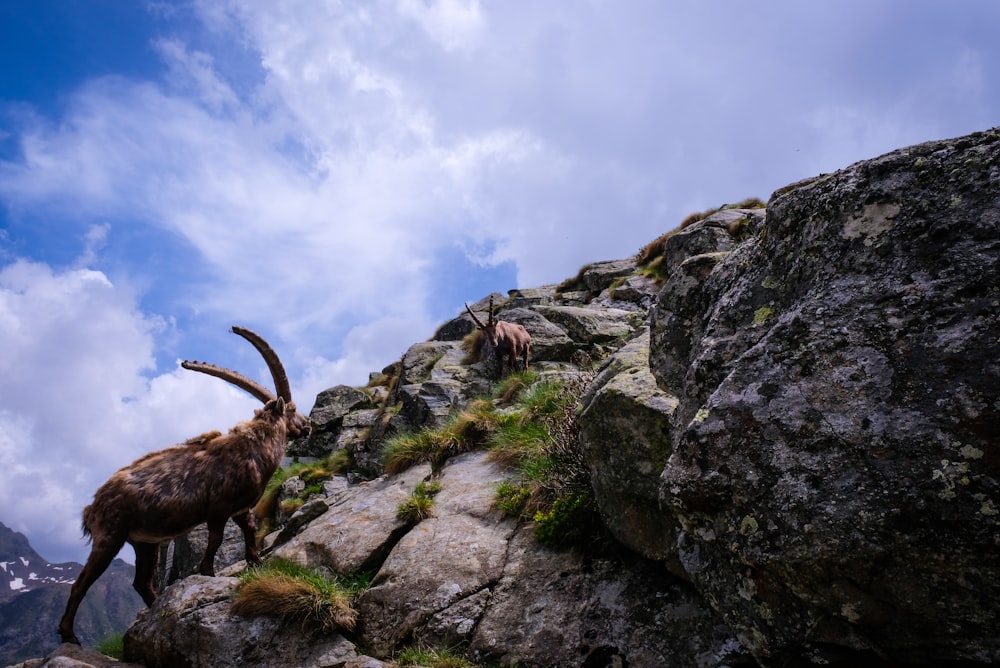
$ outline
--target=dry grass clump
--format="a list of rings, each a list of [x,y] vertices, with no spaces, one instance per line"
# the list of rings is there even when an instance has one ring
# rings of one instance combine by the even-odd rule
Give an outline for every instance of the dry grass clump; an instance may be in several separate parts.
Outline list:
[[[669,268],[662,265],[664,248],[668,239],[684,229],[720,211],[731,209],[755,209],[766,208],[766,203],[757,197],[750,197],[733,204],[728,204],[701,212],[692,213],[685,217],[677,228],[661,235],[642,248],[636,255],[636,262],[641,268],[640,273],[660,283],[666,280]],[[737,230],[729,230],[733,233]]]
[[[353,592],[318,571],[304,568],[283,560],[271,560],[261,567],[244,572],[232,606],[232,613],[245,617],[268,616],[300,623],[304,626],[315,626],[326,632],[338,630],[353,631],[357,621],[357,612],[350,606]]]
[[[383,464],[385,472],[390,475],[399,473],[418,463],[429,462],[436,470],[451,456],[483,447],[490,434],[497,428],[498,417],[491,401],[483,399],[471,402],[466,408],[458,413],[442,429],[423,429],[417,432],[398,434],[386,440],[383,451]]]
[[[460,363],[463,365],[469,365],[480,361],[485,338],[480,329],[476,329],[462,338],[460,346],[465,353]]]

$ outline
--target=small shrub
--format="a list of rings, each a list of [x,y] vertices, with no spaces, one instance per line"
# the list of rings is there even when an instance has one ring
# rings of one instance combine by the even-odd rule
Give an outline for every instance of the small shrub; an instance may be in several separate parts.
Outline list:
[[[518,468],[524,462],[542,450],[548,435],[543,425],[535,421],[518,416],[519,419],[506,420],[491,437],[489,458],[496,463],[509,468]]]
[[[495,500],[497,505],[507,516],[517,518],[524,518],[526,507],[531,496],[531,490],[526,486],[515,484],[509,481],[503,481],[496,486],[495,493]]]
[[[412,496],[397,507],[396,518],[408,524],[416,524],[425,519],[431,516],[431,511],[433,504],[433,498]]]
[[[586,538],[599,535],[601,525],[593,503],[588,470],[580,448],[576,422],[576,405],[592,376],[585,375],[566,383],[538,383],[525,392],[518,405],[522,409],[517,420],[494,433],[490,459],[518,470],[518,480],[497,485],[494,498],[496,505],[508,515],[535,520],[538,539],[551,547],[586,543]]]
[[[278,499],[281,487],[288,479],[298,476],[307,484],[298,499],[287,499],[281,503],[281,511],[288,515],[302,506],[309,497],[323,492],[323,482],[338,474],[348,470],[352,464],[351,454],[345,449],[335,451],[323,459],[310,463],[296,462],[287,467],[277,469],[266,486],[264,494],[252,510],[260,522],[257,538],[262,538],[273,529],[274,517],[279,506]]]
[[[767,207],[767,203],[759,198],[755,197],[750,197],[733,204],[724,206],[723,209],[761,209]]]
[[[323,481],[315,481],[306,485],[299,497],[304,501],[315,495],[319,495],[324,493]]]
[[[444,353],[440,353],[432,356],[426,360],[422,366],[423,371],[430,372],[439,361],[444,357]]]
[[[409,524],[415,524],[431,516],[435,496],[441,491],[440,482],[436,481],[422,481],[416,485],[413,492],[409,498],[397,507],[396,518]]]
[[[588,290],[584,277],[586,273],[590,268],[590,265],[585,265],[579,269],[576,276],[565,280],[557,286],[555,290],[557,296],[567,292],[579,292]]]
[[[664,233],[642,248],[636,256],[636,262],[640,267],[648,264],[662,257],[666,242],[669,238],[676,234],[680,228]]]
[[[232,608],[233,613],[244,617],[261,616],[274,616],[286,621],[296,621],[305,626],[316,626],[327,632],[340,629],[350,631],[356,626],[357,614],[350,604],[353,592],[335,579],[327,577],[319,571],[305,568],[284,560],[271,559],[262,566],[242,573]]]
[[[383,466],[386,473],[391,475],[399,473],[420,462],[431,461],[436,449],[432,430],[424,429],[416,432],[406,432],[393,435],[385,441],[383,448]]]
[[[104,655],[118,660],[122,660],[124,656],[123,637],[123,633],[118,633],[107,636],[98,641],[95,648],[97,651]]]
[[[557,498],[548,511],[537,511],[534,516],[536,538],[544,544],[555,547],[583,543],[597,519],[596,510],[592,497],[589,493],[581,492]]]

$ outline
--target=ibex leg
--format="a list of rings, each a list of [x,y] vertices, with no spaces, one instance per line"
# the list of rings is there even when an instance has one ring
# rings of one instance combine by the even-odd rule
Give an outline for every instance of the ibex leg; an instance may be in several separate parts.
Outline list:
[[[199,568],[200,575],[214,576],[214,559],[217,551],[221,544],[223,537],[225,523],[228,518],[224,518],[220,520],[214,519],[210,519],[207,524],[208,532],[208,542],[205,554]]]
[[[245,545],[245,557],[248,564],[258,565],[262,563],[256,544],[256,523],[252,509],[245,512],[233,516],[233,520],[242,531]]]
[[[141,542],[131,542],[135,553],[135,575],[132,587],[139,593],[147,607],[152,606],[157,596],[153,583],[158,552],[158,544]]]
[[[64,614],[59,623],[58,632],[63,642],[81,644],[74,632],[74,626],[75,616],[80,604],[89,588],[107,568],[123,546],[125,540],[101,540],[96,538],[86,563],[72,586],[69,598]]]

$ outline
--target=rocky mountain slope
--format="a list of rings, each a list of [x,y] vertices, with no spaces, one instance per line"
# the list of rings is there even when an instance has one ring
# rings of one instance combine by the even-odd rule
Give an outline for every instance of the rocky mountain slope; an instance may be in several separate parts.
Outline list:
[[[83,565],[73,562],[51,564],[37,554],[24,535],[13,531],[0,522],[0,665],[6,665],[51,651],[59,645],[55,629],[66,603],[70,587]],[[121,633],[133,620],[141,605],[132,588],[133,566],[116,559],[81,610],[78,625],[82,640],[90,645],[114,633]]]
[[[501,319],[522,324],[532,335],[530,386],[518,394],[491,378],[492,364],[469,355],[475,321],[462,313],[373,377],[368,388],[334,387],[317,397],[312,436],[290,450],[302,458],[341,453],[346,473],[317,483],[315,471],[304,470],[281,485],[276,529],[265,540],[270,555],[332,574],[369,574],[370,582],[353,600],[357,624],[334,633],[272,615],[235,616],[236,577],[180,578],[132,625],[125,638],[126,659],[144,665],[377,666],[401,659],[406,648],[447,649],[478,665],[565,666],[964,666],[1000,661],[1000,330],[1000,131],[907,147],[776,191],[764,209],[730,208],[704,215],[651,243],[636,258],[592,264],[562,284],[493,295]],[[172,547],[167,578],[183,576],[199,541],[196,533]],[[512,449],[508,429],[537,428],[546,457],[522,440]],[[482,321],[489,300],[471,305]]]

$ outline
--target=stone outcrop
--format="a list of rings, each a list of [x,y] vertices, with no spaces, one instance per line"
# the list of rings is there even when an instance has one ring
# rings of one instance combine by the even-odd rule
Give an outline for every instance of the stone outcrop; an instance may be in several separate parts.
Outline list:
[[[591,378],[573,423],[606,540],[583,550],[540,545],[530,521],[506,517],[494,505],[494,488],[513,475],[480,450],[382,477],[380,446],[390,434],[440,427],[472,400],[497,386],[482,362],[469,361],[461,340],[475,328],[465,313],[442,325],[431,341],[417,343],[366,388],[332,388],[317,399],[315,438],[296,452],[318,457],[343,447],[356,464],[349,476],[333,480],[265,541],[270,554],[336,573],[371,572],[372,585],[355,600],[359,624],[351,636],[317,634],[270,619],[245,619],[230,615],[233,579],[190,577],[174,585],[129,630],[125,658],[148,665],[269,665],[378,666],[407,646],[458,648],[475,663],[532,666],[965,666],[1000,662],[1000,242],[1000,135],[996,131],[908,148],[779,190],[764,209],[723,209],[657,240],[655,268],[630,259],[588,265],[564,284],[494,295],[499,318],[522,323],[533,337],[531,366],[544,378]],[[400,520],[396,509],[428,479],[441,485],[430,516],[418,522]]]
[[[995,661],[1000,657],[1000,525],[997,505],[1000,473],[1000,134],[994,132],[914,146],[782,190],[769,201],[766,222],[752,238],[729,252],[692,265],[692,258],[677,264],[660,295],[652,317],[651,369],[663,390],[679,398],[672,431],[673,452],[662,474],[661,501],[681,523],[680,557],[693,582],[760,660],[778,664],[792,656],[820,656],[825,646],[852,647],[900,662]]]
[[[337,634],[321,636],[267,616],[246,619],[231,614],[232,598],[238,582],[236,578],[193,575],[167,589],[153,607],[141,612],[124,637],[126,656],[144,666],[169,666],[178,668],[201,666],[256,666],[262,668],[283,668],[289,666],[325,666],[341,668],[376,668],[384,664],[357,653],[354,644]]]

